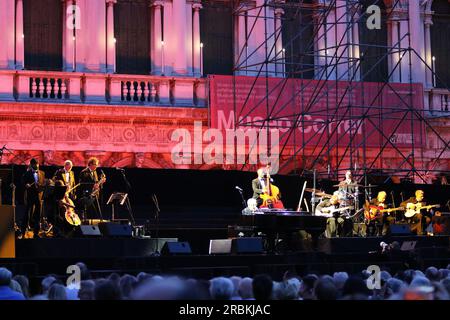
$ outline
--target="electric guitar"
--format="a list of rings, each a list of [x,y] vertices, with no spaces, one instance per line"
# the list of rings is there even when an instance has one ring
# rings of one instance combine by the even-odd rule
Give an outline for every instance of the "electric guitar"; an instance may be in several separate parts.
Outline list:
[[[438,204],[422,206],[422,205],[420,202],[416,204],[412,203],[407,203],[406,208],[405,216],[406,218],[410,218],[414,216],[415,214],[420,213],[421,209],[428,210],[432,208],[438,208],[441,206]]]

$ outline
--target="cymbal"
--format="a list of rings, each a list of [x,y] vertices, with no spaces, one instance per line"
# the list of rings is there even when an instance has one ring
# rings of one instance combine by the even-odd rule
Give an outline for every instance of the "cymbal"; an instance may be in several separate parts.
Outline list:
[[[363,188],[367,188],[378,187],[378,185],[370,185],[366,186],[360,186]]]
[[[316,196],[327,198],[331,198],[332,196],[333,195],[322,192],[319,192],[315,194],[318,195]]]
[[[317,193],[318,192],[323,192],[321,190],[317,189],[309,188],[305,188],[305,191],[309,192],[313,192]]]
[[[368,186],[364,186],[360,184],[349,184],[349,186],[365,187],[369,187]],[[333,187],[340,187],[344,184],[340,185],[342,184],[336,184],[338,185],[333,185]],[[376,186],[374,185],[372,186],[370,187],[372,187]]]
[[[327,197],[331,198],[333,196],[331,195],[326,193],[321,190],[317,189],[310,188],[306,188],[305,191],[313,193],[314,192],[316,196],[323,197]]]

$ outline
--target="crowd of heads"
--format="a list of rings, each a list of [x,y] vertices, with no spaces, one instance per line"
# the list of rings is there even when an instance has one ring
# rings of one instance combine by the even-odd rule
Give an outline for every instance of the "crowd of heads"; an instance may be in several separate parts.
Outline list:
[[[79,263],[81,281],[77,283],[65,284],[66,279],[53,274],[40,279],[39,292],[31,294],[29,279],[23,275],[14,275],[7,268],[0,268],[0,299],[17,300],[450,300],[450,265],[445,269],[430,267],[423,271],[408,269],[392,274],[385,270],[379,273],[379,287],[375,286],[369,289],[368,282],[373,275],[366,270],[355,274],[340,271],[329,275],[322,275],[311,273],[300,276],[293,272],[286,272],[281,279],[272,279],[268,274],[260,274],[253,277],[217,277],[207,280],[168,275],[163,276],[142,272],[136,275],[112,273],[102,277],[93,277],[85,264]]]

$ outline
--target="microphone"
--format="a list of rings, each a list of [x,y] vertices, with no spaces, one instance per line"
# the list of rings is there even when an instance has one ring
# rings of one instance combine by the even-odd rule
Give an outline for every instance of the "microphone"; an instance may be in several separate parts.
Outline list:
[[[383,253],[389,250],[390,246],[386,243],[385,242],[381,242],[380,245],[380,246],[382,249],[382,253]]]
[[[235,189],[239,190],[241,193],[243,190],[243,189],[237,186],[235,186]]]
[[[125,171],[125,169],[123,168],[116,167],[115,169],[118,171]]]

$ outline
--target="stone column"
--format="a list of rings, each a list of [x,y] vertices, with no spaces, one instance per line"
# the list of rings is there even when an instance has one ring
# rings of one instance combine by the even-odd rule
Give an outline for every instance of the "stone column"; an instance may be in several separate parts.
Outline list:
[[[425,13],[424,29],[425,51],[425,57],[426,65],[425,69],[426,77],[426,87],[430,88],[433,87],[433,79],[432,66],[433,62],[432,60],[431,41],[431,34],[432,18],[431,13]]]
[[[408,83],[410,75],[409,70],[409,61],[410,63],[408,48],[409,48],[408,33],[409,32],[408,21],[403,19],[407,19],[403,16],[401,21],[399,21],[399,27],[400,33],[399,31],[400,46],[399,59],[401,59],[400,66],[400,82],[404,83]]]
[[[236,39],[235,42],[234,59],[236,67],[241,70],[234,71],[236,75],[246,75],[247,73],[246,68],[248,64],[247,59],[248,45],[246,37],[246,33],[247,7],[245,3],[240,4],[240,10],[237,17],[237,21],[235,23],[235,30],[234,34]]]
[[[164,61],[163,54],[164,54],[163,50],[164,48],[162,34],[162,19],[161,21],[162,13],[162,9],[165,3],[161,1],[155,1],[152,6],[153,6],[153,29],[153,35],[152,44],[154,55],[152,58],[153,63],[152,74],[158,75],[162,75],[164,67],[163,66]]]
[[[337,48],[336,56],[333,61],[333,64],[336,64],[336,70],[332,72],[337,71],[337,79],[342,80],[350,80],[350,72],[347,68],[351,65],[348,63],[349,53],[349,45],[346,45],[350,42],[351,30],[347,29],[348,15],[346,1],[338,0],[336,2],[336,6],[335,10],[336,20],[331,22],[336,24],[335,25],[337,37],[335,40],[335,44],[327,45],[330,46],[336,46]]]
[[[106,54],[107,50],[106,45],[107,41],[106,28],[106,4],[105,0],[90,0],[85,2],[86,6],[82,13],[83,28],[81,33],[84,33],[83,43],[82,45],[84,50],[85,66],[84,71],[89,72],[102,73],[106,72]]]
[[[70,19],[74,16],[72,10],[74,4],[74,0],[62,0],[65,2],[64,9],[64,16],[65,18],[63,22],[63,66],[63,70],[67,72],[75,71],[75,54],[74,56],[75,40],[74,25]]]
[[[200,36],[200,21],[199,12],[202,7],[203,6],[199,3],[194,3],[192,4],[193,14],[193,50],[193,72],[195,77],[201,76],[200,71],[201,65],[201,61],[200,52],[200,45],[201,41]]]
[[[411,49],[415,51],[411,51],[411,58],[412,68],[411,72],[412,82],[419,83],[426,83],[425,70],[425,65],[422,60],[425,60],[425,55],[423,31],[423,23],[421,22],[420,11],[420,6],[419,1],[408,1],[409,15],[409,26]]]
[[[0,69],[15,69],[15,0],[4,0],[0,2],[0,43],[2,44],[2,48],[0,51]]]
[[[352,72],[351,76],[353,76],[354,81],[359,81],[360,79],[361,70],[359,67],[360,56],[359,43],[359,27],[358,22],[360,18],[359,12],[355,12],[353,16],[352,33],[352,40],[351,51],[352,63],[351,61]]]
[[[285,65],[283,48],[282,33],[282,17],[284,14],[284,10],[281,8],[277,8],[274,10],[275,30],[276,39],[275,48],[275,61],[276,59],[275,68],[275,73],[277,77],[284,77],[284,63]]]
[[[176,48],[176,51],[174,53],[174,66],[173,75],[186,75],[187,71],[186,43],[186,31],[185,33],[186,25],[186,0],[173,0],[173,8],[172,15],[173,13],[173,18],[172,22],[174,30],[174,41],[176,42],[176,46],[171,46],[172,48]],[[164,23],[170,23],[169,21]]]
[[[116,41],[114,33],[114,5],[118,0],[106,0],[107,6],[106,36],[107,48],[107,55],[106,59],[107,63],[106,68],[106,72],[110,73],[114,73],[116,70]]]
[[[402,54],[398,52],[400,47],[398,35],[399,29],[399,21],[393,16],[388,22],[388,46],[392,47],[392,52],[389,56],[388,62],[389,66],[388,73],[392,75],[389,80],[392,82],[400,82],[400,65],[397,64]]]
[[[23,8],[23,0],[16,0],[16,18],[15,22],[16,30],[15,36],[16,40],[15,55],[15,65],[16,69],[20,70],[24,68],[25,63],[24,62],[24,31]]]
[[[315,24],[318,25],[318,30],[315,41],[314,48],[316,52],[314,62],[315,66],[315,79],[323,79],[327,77],[324,70],[326,63],[325,54],[326,54],[325,50],[326,46],[325,39],[325,22],[322,15],[316,13],[313,18],[315,20]]]

